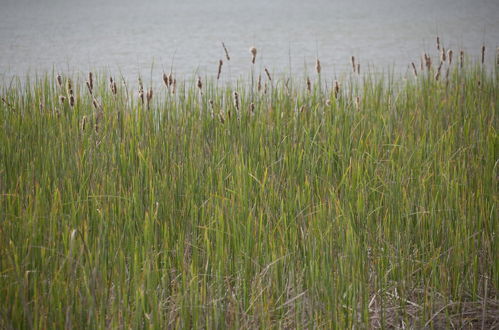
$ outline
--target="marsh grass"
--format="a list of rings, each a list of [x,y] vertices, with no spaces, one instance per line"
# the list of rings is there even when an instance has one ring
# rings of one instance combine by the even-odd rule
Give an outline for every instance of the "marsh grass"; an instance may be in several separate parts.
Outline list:
[[[216,79],[201,79],[177,83],[171,75],[163,75],[164,85],[153,93],[140,82],[139,91],[103,75],[94,74],[87,78],[48,75],[2,88],[0,118],[0,328],[290,328],[489,327],[498,326],[498,158],[498,71],[484,69],[479,62],[453,65],[446,79],[435,79],[436,73],[425,53],[426,69],[403,80],[363,73],[333,79],[325,77],[288,84],[272,77],[266,67],[258,76],[258,88],[242,81],[233,86],[219,86]],[[75,104],[59,101],[65,81],[70,84]]]

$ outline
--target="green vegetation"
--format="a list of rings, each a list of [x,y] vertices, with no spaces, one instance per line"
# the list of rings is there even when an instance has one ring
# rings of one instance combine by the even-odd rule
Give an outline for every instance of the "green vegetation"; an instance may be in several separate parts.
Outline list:
[[[207,79],[175,84],[165,76],[168,85],[140,92],[116,80],[111,86],[106,76],[93,77],[92,97],[82,77],[44,77],[16,82],[1,89],[0,124],[0,328],[213,328],[276,328],[479,327],[491,327],[499,323],[498,192],[499,165],[498,108],[498,74],[479,63],[461,65],[445,61],[438,73],[435,65],[405,79],[367,73],[343,76],[337,85],[316,73],[310,76],[310,91],[305,81],[261,77],[230,85]]]

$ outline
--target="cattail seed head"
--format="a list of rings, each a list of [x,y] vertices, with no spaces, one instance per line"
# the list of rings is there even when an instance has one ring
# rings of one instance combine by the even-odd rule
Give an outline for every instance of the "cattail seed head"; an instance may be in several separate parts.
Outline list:
[[[453,64],[452,63],[453,57],[453,51],[449,49],[447,53],[447,57],[449,61],[449,65]]]
[[[162,76],[164,84],[168,89],[169,87],[169,82],[168,75],[165,73],[163,73],[163,76]]]
[[[252,114],[254,113],[255,105],[253,102],[251,104],[250,102],[249,109],[250,113]]]
[[[257,51],[257,49],[255,47],[251,47],[249,50],[252,56],[252,64],[254,64],[256,59]]]
[[[223,60],[221,59],[220,58],[219,63],[217,77],[217,79],[218,81],[221,75],[223,63]]]
[[[360,75],[360,63],[357,63],[357,74]]]
[[[202,88],[202,81],[200,76],[198,76],[196,86],[197,84],[197,87],[200,91]]]
[[[88,90],[90,95],[94,94],[93,93],[93,89],[89,81],[87,81],[86,84]]]
[[[334,93],[335,99],[338,99],[340,90],[340,86],[338,81],[336,79],[334,82]]]
[[[411,63],[413,70],[414,76],[417,78],[418,75],[416,67],[414,63],[415,62],[411,62]]]
[[[227,49],[224,43],[222,41],[222,45],[226,56],[227,61],[230,61],[230,57]]]
[[[261,74],[259,74],[257,86],[257,91],[260,92],[262,87],[261,82]]]
[[[59,98],[59,103],[64,104],[64,103],[66,99],[67,98],[63,95],[60,95]]]
[[[153,92],[152,88],[149,88],[146,94],[147,106],[148,110],[153,96]]]
[[[63,82],[61,74],[58,74],[56,78],[58,86],[62,88]]]
[[[462,49],[460,52],[460,68],[462,69],[464,65],[464,52]]]
[[[351,59],[353,73],[357,72],[356,71],[356,69],[355,56],[352,56]]]
[[[355,101],[355,105],[357,110],[361,109],[360,108],[360,103],[361,101],[360,96],[356,96]]]
[[[75,103],[75,98],[73,94],[70,94],[69,99],[69,103],[71,107],[74,107]]]
[[[88,77],[88,81],[87,81],[89,89],[92,93],[93,89],[93,73],[91,72],[89,72]]]
[[[85,116],[84,115],[81,121],[81,130],[84,131],[85,131],[87,121],[87,117]]]
[[[441,61],[438,67],[437,71],[434,78],[435,78],[436,81],[438,81],[440,77],[442,65],[443,65],[443,61],[442,63]]]
[[[239,95],[235,90],[233,93],[234,105],[237,111],[238,110],[239,112]]]
[[[436,38],[436,42],[437,50],[441,51],[440,50],[440,39],[438,35]]]
[[[116,95],[117,93],[117,87],[116,83],[111,76],[110,81],[110,87],[112,94]]]
[[[70,90],[71,92],[72,90],[72,84],[70,79],[68,77],[66,84],[66,89],[69,95]]]
[[[319,74],[320,76],[321,70],[321,64],[319,59],[316,60],[316,64],[315,68],[318,75]]]
[[[175,85],[174,84],[176,80],[173,76],[171,72],[168,76],[168,80],[169,86]]]
[[[306,81],[308,93],[309,92],[310,94],[311,90],[311,82],[309,78],[307,77]]]
[[[481,62],[483,66],[485,59],[485,49],[486,51],[485,45],[483,45],[481,51]]]
[[[267,68],[264,68],[264,70],[266,74],[269,81],[272,81],[272,79],[269,72]]]
[[[173,85],[172,92],[174,94],[175,94],[177,85],[177,81],[176,78],[173,78],[172,87]]]
[[[444,62],[446,61],[446,52],[444,47],[442,47],[441,54],[441,61]]]

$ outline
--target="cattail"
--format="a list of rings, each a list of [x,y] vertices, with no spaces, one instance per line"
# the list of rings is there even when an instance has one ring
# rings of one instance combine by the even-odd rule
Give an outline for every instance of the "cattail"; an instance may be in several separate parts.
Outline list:
[[[446,61],[446,52],[444,47],[442,47],[441,54],[441,61],[444,62]]]
[[[425,56],[426,66],[428,71],[431,71],[432,67],[432,61],[430,56],[425,53],[424,56]]]
[[[264,85],[264,91],[263,89],[264,94],[267,94],[268,86],[267,82],[265,82]]]
[[[210,106],[211,114],[212,118],[214,115],[214,103],[212,99],[209,99],[208,102]]]
[[[481,62],[483,66],[485,59],[485,45],[483,45],[481,51]]]
[[[173,85],[172,92],[174,94],[175,94],[177,85],[177,81],[176,78],[173,78],[172,87]]]
[[[233,93],[234,103],[234,105],[237,111],[239,111],[239,95],[235,90]]]
[[[252,114],[254,114],[255,105],[252,101],[252,103],[250,103],[249,108],[249,112]]]
[[[99,103],[94,97],[92,103],[94,107],[97,111],[102,112],[103,110],[102,106]]]
[[[71,107],[74,107],[75,102],[75,98],[73,94],[71,93],[69,97],[69,103]]]
[[[222,42],[223,49],[224,49],[227,61],[230,61],[230,57],[227,49],[224,43]]]
[[[44,105],[41,101],[39,104],[39,111],[42,112],[43,112],[44,108]]]
[[[360,63],[357,63],[357,74],[360,75]]]
[[[262,85],[261,84],[261,75],[260,73],[258,78],[257,89],[259,93],[261,90]]]
[[[168,76],[168,80],[169,86],[175,85],[174,84],[176,80],[173,76],[171,72]]]
[[[93,93],[93,90],[91,85],[89,81],[87,81],[86,84],[88,90],[90,95],[94,94]]]
[[[269,81],[272,81],[270,74],[267,68],[264,68],[264,70],[267,76]]]
[[[63,82],[61,74],[58,74],[56,78],[58,85],[58,86],[62,88]]]
[[[422,72],[424,70],[425,64],[425,60],[424,56],[421,56],[420,61],[420,71]]]
[[[306,81],[308,93],[309,92],[310,94],[311,90],[311,82],[309,78],[307,77]]]
[[[249,50],[252,55],[252,64],[254,64],[256,59],[257,51],[258,50],[254,47],[251,47],[250,50]]]
[[[453,57],[453,52],[452,50],[448,50],[447,57],[449,61],[449,65],[453,64],[452,63]]]
[[[167,74],[163,72],[163,83],[165,84],[166,88],[170,88],[168,77],[168,75]]]
[[[355,57],[353,56],[352,55],[351,60],[353,73],[357,72],[356,71]]]
[[[87,84],[91,93],[93,90],[93,73],[91,72],[90,73],[89,71]]]
[[[140,77],[138,79],[139,88],[138,93],[139,99],[140,99],[142,104],[144,104],[144,90],[142,81]]]
[[[197,83],[196,82],[197,88],[201,91],[202,89],[202,81],[200,76],[198,76]]]
[[[411,63],[413,70],[414,76],[417,77],[418,75],[416,67],[414,63],[415,62],[411,62]]]
[[[440,62],[439,66],[438,67],[437,71],[435,75],[435,80],[438,81],[441,73],[441,69],[443,64],[443,62]]]
[[[153,96],[153,92],[152,88],[149,88],[146,94],[147,108],[149,109],[150,104]]]
[[[69,95],[70,91],[72,91],[72,84],[70,79],[68,78],[66,82],[66,89]]]
[[[335,99],[338,99],[340,90],[340,86],[338,81],[336,79],[334,82],[334,93]]]
[[[81,123],[81,130],[84,131],[85,131],[86,126],[87,118],[86,116],[83,116]]]
[[[219,80],[221,73],[223,64],[223,60],[221,59],[220,58],[219,63],[217,76],[217,80]]]
[[[111,91],[115,96],[117,93],[117,87],[116,82],[112,79],[114,78],[110,77],[110,87]]]
[[[60,95],[59,98],[59,103],[64,104],[64,103],[66,99],[67,98],[63,95]]]
[[[499,67],[499,47],[497,47],[496,50],[496,65],[498,65]]]
[[[319,59],[316,60],[316,64],[315,68],[318,75],[319,74],[320,76],[321,70],[321,64]]]
[[[440,50],[440,39],[438,35],[436,38],[436,42],[437,50],[441,51]]]
[[[464,52],[462,49],[460,52],[460,68],[462,69],[464,65]]]

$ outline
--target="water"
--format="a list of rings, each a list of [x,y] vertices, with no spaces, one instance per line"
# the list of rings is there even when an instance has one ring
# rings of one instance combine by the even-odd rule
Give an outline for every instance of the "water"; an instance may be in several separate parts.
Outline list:
[[[375,1],[357,0],[254,0],[250,1],[230,0],[153,0],[149,1],[131,0],[0,0],[0,81],[14,76],[52,71],[73,73],[91,70],[105,70],[115,73],[121,72],[127,78],[136,77],[139,73],[147,77],[152,70],[155,80],[163,70],[169,71],[172,64],[177,75],[188,78],[196,74],[216,76],[218,60],[224,57],[221,41],[225,42],[231,55],[230,78],[248,74],[250,67],[249,47],[254,46],[258,49],[256,69],[260,70],[265,66],[274,72],[302,74],[307,70],[312,72],[317,55],[321,60],[324,74],[332,76],[349,70],[351,56],[355,54],[364,69],[371,64],[379,68],[391,68],[404,73],[411,61],[418,61],[422,51],[435,51],[435,35],[439,34],[446,48],[462,49],[479,57],[482,44],[487,45],[487,60],[492,62],[499,42],[499,0],[379,0]],[[224,65],[224,79],[229,79],[229,65]]]

